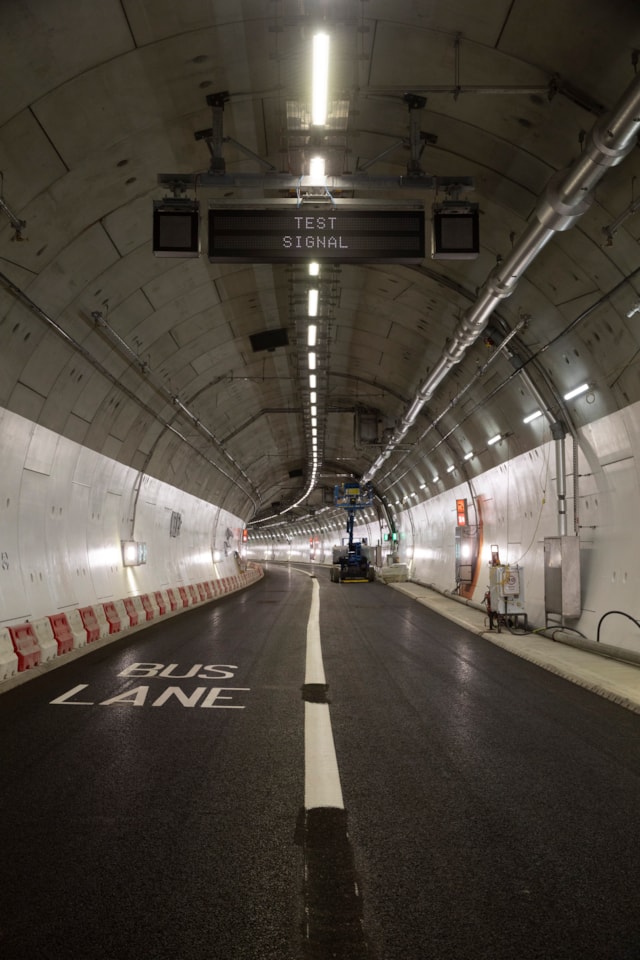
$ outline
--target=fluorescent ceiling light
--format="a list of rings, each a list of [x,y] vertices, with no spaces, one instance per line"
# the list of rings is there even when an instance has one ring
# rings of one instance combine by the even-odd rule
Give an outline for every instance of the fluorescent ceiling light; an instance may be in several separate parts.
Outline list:
[[[313,417],[317,417],[317,406],[313,405],[311,407],[311,416]]]
[[[308,346],[316,346],[317,328],[317,324],[310,324],[308,327]]]
[[[320,267],[319,263],[315,262],[309,263],[308,271],[310,276],[319,276]]]
[[[432,478],[432,482],[435,483],[439,481],[439,476],[437,475]]]
[[[315,391],[311,391],[310,396],[310,400],[311,404],[316,404],[317,402],[317,392]]]
[[[489,446],[493,445],[502,439],[501,435],[500,434],[496,434],[496,435],[490,438],[487,442]]]
[[[325,157],[317,156],[310,159],[309,170],[309,178],[311,182],[311,185],[316,185],[323,186],[325,181]]]
[[[311,389],[315,389],[317,385],[317,379],[316,374],[310,374],[309,377],[309,384]]]
[[[312,437],[317,437],[317,427],[312,427]]]
[[[453,472],[455,469],[455,465],[453,464],[448,467],[446,472],[449,473]]]
[[[329,36],[324,33],[318,33],[313,37],[312,70],[312,102],[311,117],[313,125],[322,126],[326,124],[327,114],[328,92],[329,50]]]
[[[564,400],[570,400],[579,395],[585,392],[589,389],[589,385],[586,382],[570,391],[564,395]]]
[[[310,351],[308,355],[308,365],[310,370],[316,370],[316,352]]]
[[[311,317],[316,317],[318,312],[318,303],[319,293],[318,289],[309,289],[308,298],[308,315]]]
[[[426,483],[422,483],[421,485],[420,483],[420,489],[425,489],[426,487]]]
[[[316,427],[317,425],[317,417],[312,417],[311,419],[311,423],[312,427]]]
[[[466,461],[470,460],[474,455],[473,451],[471,451],[466,454],[465,453],[464,460]]]
[[[527,424],[538,418],[542,415],[542,411],[536,410],[535,412],[529,415],[523,419],[523,423]]]

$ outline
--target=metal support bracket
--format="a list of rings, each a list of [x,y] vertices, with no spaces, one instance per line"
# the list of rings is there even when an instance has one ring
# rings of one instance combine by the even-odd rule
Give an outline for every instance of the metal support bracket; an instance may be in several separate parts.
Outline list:
[[[213,94],[206,97],[207,104],[212,108],[212,127],[204,130],[198,131],[193,135],[195,140],[205,140],[211,156],[209,170],[213,174],[223,174],[227,171],[223,154],[223,145],[224,141],[223,128],[224,105],[231,98],[227,90]]]
[[[358,165],[357,171],[361,173],[387,156],[401,146],[410,149],[410,159],[407,165],[407,177],[423,178],[425,174],[421,166],[420,161],[426,144],[436,145],[438,137],[421,129],[421,116],[427,101],[426,97],[414,94],[408,93],[402,98],[409,110],[409,122],[410,128],[409,137],[397,140],[375,157],[363,163]]]

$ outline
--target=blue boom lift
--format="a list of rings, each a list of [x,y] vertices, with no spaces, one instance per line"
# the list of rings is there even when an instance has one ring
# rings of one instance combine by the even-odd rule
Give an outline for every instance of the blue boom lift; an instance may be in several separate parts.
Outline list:
[[[362,484],[357,480],[334,486],[334,505],[343,507],[347,513],[347,527],[348,539],[342,539],[342,545],[333,547],[333,564],[330,572],[331,582],[370,582],[374,580],[375,572],[372,563],[372,548],[367,545],[365,541],[354,541],[353,536],[355,514],[373,503],[373,493],[371,484]]]

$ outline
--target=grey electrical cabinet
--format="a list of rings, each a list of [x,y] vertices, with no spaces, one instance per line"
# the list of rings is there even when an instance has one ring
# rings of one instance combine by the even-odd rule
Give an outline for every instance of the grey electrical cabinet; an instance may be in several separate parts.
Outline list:
[[[524,594],[524,569],[515,565],[490,565],[489,570],[490,585],[489,583],[491,609],[496,613],[507,615],[525,615]]]
[[[544,575],[545,597],[545,615],[548,620],[548,614],[554,614],[563,618],[572,619],[578,618],[581,613],[580,563],[579,548],[579,538],[575,536],[544,537]]]

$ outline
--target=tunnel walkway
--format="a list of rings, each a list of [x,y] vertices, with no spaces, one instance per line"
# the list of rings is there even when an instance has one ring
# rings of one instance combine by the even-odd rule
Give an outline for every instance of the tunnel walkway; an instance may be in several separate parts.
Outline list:
[[[319,575],[319,633],[326,685],[304,688],[313,578],[291,569],[269,567],[263,580],[249,589],[120,639],[0,696],[0,850],[0,888],[4,892],[0,952],[5,960],[134,960],[286,960],[370,957],[376,960],[446,960],[640,957],[640,928],[633,896],[640,878],[640,844],[635,827],[640,796],[640,716],[507,652],[383,584],[336,584]],[[344,807],[329,808],[313,819],[305,808],[304,706],[314,697],[327,705]]]

